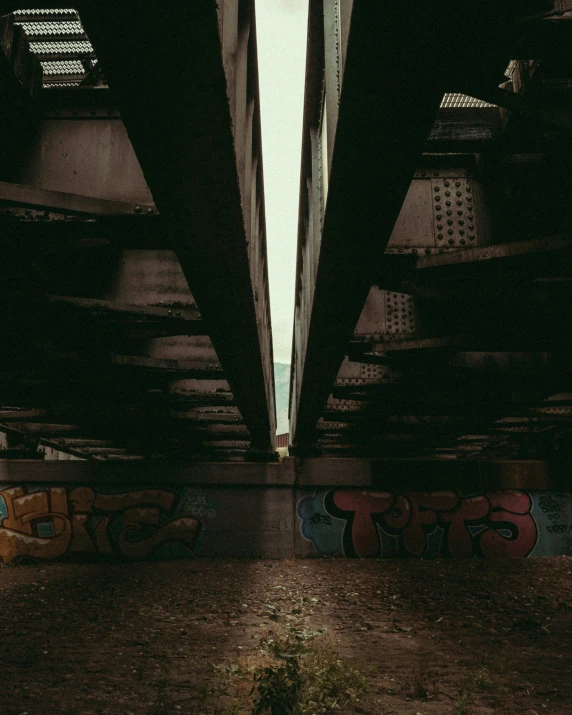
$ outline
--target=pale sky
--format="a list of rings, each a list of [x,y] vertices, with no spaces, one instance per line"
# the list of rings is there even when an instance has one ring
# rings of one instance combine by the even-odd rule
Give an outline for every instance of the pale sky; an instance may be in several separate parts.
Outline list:
[[[264,173],[270,293],[273,332],[274,358],[276,362],[290,363],[293,319],[299,188],[308,0],[256,0],[256,12]]]

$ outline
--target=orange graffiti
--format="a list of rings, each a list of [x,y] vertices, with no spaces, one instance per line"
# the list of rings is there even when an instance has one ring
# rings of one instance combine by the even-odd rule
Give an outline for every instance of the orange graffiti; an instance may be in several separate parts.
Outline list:
[[[165,521],[180,499],[176,493],[166,490],[142,490],[117,494],[100,494],[90,487],[78,487],[70,490],[65,487],[54,487],[30,492],[24,487],[12,487],[0,491],[6,505],[7,516],[0,522],[0,556],[6,563],[23,556],[45,559],[55,559],[67,553],[82,553],[121,556],[132,559],[145,558],[160,546],[169,543],[181,543],[193,550],[199,535],[201,522],[193,516],[183,516],[170,521]],[[97,523],[90,525],[90,521],[94,516]]]
[[[6,504],[7,514],[0,527],[0,555],[6,563],[21,555],[49,559],[54,559],[64,554],[69,546],[72,533],[72,528],[68,512],[65,488],[56,488],[28,494],[24,488],[15,487],[6,489],[0,492]],[[53,535],[49,537],[38,536],[38,527],[40,523],[51,525]]]

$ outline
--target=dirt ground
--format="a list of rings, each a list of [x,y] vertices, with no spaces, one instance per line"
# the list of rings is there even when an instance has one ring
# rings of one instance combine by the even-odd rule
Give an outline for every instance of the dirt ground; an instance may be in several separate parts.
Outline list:
[[[572,714],[572,557],[512,560],[428,561],[368,561],[346,560],[253,561],[192,560],[162,563],[46,564],[0,568],[0,714],[5,715],[76,715],[251,712],[224,696],[214,702],[205,695],[220,690],[221,672],[231,673],[233,664],[257,663],[262,635],[288,624],[304,632],[325,627],[324,642],[346,670],[355,664],[363,676],[367,688],[337,712],[358,712],[385,715],[483,715],[487,713]],[[246,699],[251,683],[243,687]]]

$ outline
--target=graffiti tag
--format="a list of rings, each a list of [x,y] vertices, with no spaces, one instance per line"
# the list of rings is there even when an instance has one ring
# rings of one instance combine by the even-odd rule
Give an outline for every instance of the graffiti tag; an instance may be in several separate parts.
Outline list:
[[[201,523],[196,517],[187,515],[170,519],[180,498],[174,491],[152,489],[113,494],[102,494],[90,487],[83,486],[70,489],[66,487],[54,487],[32,491],[18,485],[0,491],[5,507],[6,516],[0,521],[0,557],[7,563],[24,556],[42,559],[54,559],[69,553],[117,555],[132,559],[144,558],[166,543],[179,542],[192,550],[200,533]]]
[[[533,549],[538,539],[538,527],[531,512],[532,500],[528,493],[519,491],[493,492],[463,498],[451,491],[400,494],[353,490],[332,490],[322,495],[303,498],[298,505],[298,514],[302,522],[302,533],[322,553],[343,552],[346,556],[363,557],[378,557],[389,554],[388,542],[392,544],[392,555],[411,556],[443,555],[456,558],[475,556],[527,556]],[[331,535],[318,528],[327,522],[332,518],[342,525],[341,535],[335,545]]]

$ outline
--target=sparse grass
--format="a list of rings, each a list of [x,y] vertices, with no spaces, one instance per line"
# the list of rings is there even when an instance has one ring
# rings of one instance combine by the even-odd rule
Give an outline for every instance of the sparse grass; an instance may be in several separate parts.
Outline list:
[[[481,690],[493,690],[498,684],[497,680],[491,676],[490,670],[486,666],[482,666],[469,675],[470,680],[475,687]]]
[[[380,700],[376,700],[376,712],[379,715],[398,715],[396,710],[392,706],[384,704]]]
[[[302,713],[324,713],[336,711],[351,712],[354,703],[359,703],[361,698],[369,692],[367,676],[355,665],[340,659],[332,646],[327,644],[322,644],[310,653],[304,665],[303,673],[305,677],[305,685],[303,690],[304,702],[302,709]]]
[[[522,675],[516,669],[515,664],[506,656],[496,654],[482,657],[479,661],[479,668],[469,677],[474,681],[475,685],[483,690],[499,690],[505,688],[511,691],[518,690],[524,691],[529,695],[534,693],[534,686],[529,682],[523,679]]]
[[[472,709],[471,710],[472,702],[468,695],[462,695],[460,698],[454,701],[453,706],[452,715],[471,715]]]
[[[491,695],[506,695],[522,689],[529,695],[534,692],[533,685],[523,680],[511,660],[507,657],[495,654],[481,657],[474,671],[470,672],[459,691],[459,695],[453,702],[453,715],[471,715],[473,702],[473,697],[477,691],[485,691]]]
[[[435,672],[429,659],[424,655],[419,658],[417,667],[413,673],[413,682],[410,688],[410,693],[413,698],[424,700],[437,694],[438,690],[435,677]]]
[[[474,693],[478,690],[483,691],[492,691],[498,687],[498,682],[491,674],[487,665],[481,664],[467,676],[462,686],[459,691],[458,697],[453,701],[453,706],[452,715],[471,715],[472,711]]]
[[[194,701],[200,712],[209,707],[208,712],[223,715],[319,715],[332,712],[349,713],[354,712],[354,707],[369,691],[367,678],[361,670],[351,663],[340,659],[333,646],[325,640],[317,641],[325,631],[302,631],[289,626],[280,625],[261,639],[259,647],[255,653],[227,665],[213,665],[217,678],[216,686],[204,685],[196,691]]]

